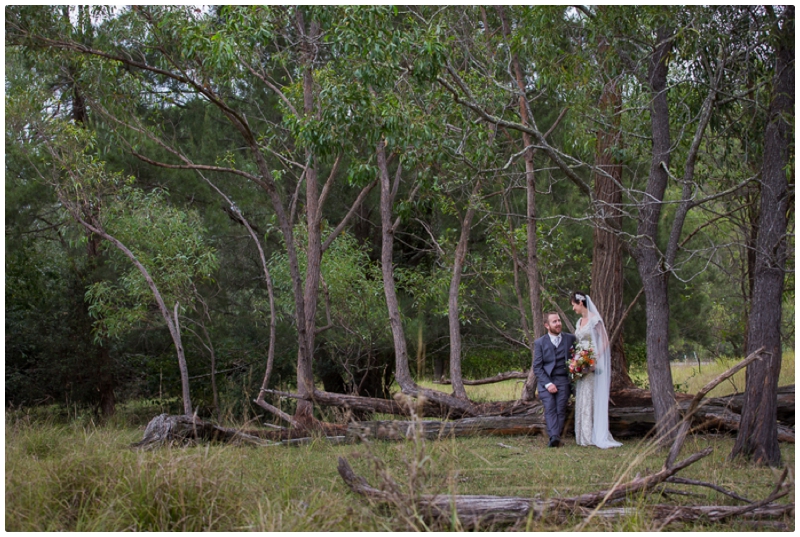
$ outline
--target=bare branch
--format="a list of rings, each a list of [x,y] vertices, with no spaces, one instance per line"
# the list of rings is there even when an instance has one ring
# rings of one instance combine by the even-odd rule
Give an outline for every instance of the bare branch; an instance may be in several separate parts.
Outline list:
[[[622,316],[620,318],[617,324],[613,329],[611,335],[609,339],[609,344],[613,346],[615,342],[621,333],[623,326],[625,320],[635,304],[642,295],[645,289],[642,287],[626,309]]]
[[[378,179],[377,178],[362,189],[357,198],[351,206],[347,214],[340,222],[331,234],[326,238],[325,242],[321,245],[322,252],[325,252],[336,238],[350,221],[369,193],[378,183]]]
[[[321,222],[322,216],[322,209],[329,194],[335,175],[337,171],[342,157],[341,151],[337,156],[329,175],[324,185],[318,200],[318,208],[316,218],[316,222]]]
[[[285,103],[287,107],[297,118],[301,117],[291,102],[281,90],[260,73],[255,70],[251,65],[240,57],[240,61],[246,66],[248,70],[270,89]]]
[[[761,347],[738,364],[722,374],[718,376],[704,386],[693,398],[679,425],[677,434],[664,464],[665,469],[670,467],[677,457],[682,447],[691,425],[692,417],[699,406],[701,401],[712,389],[731,376],[757,359],[761,359],[761,355],[765,348]]]
[[[570,180],[574,182],[584,194],[588,196],[590,200],[594,199],[593,189],[573,171],[563,160],[556,150],[546,142],[542,134],[532,126],[528,126],[515,122],[508,121],[490,114],[477,104],[472,97],[470,91],[452,67],[447,66],[448,72],[467,96],[466,100],[460,97],[458,90],[442,77],[437,77],[437,81],[452,94],[455,102],[463,105],[472,110],[485,120],[496,125],[532,135],[537,141],[548,156]]]

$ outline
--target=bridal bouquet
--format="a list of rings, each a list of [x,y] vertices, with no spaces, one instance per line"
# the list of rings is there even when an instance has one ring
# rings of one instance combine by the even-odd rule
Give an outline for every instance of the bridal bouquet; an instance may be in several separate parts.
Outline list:
[[[593,371],[596,363],[594,349],[589,342],[575,342],[572,351],[572,356],[567,361],[568,374],[573,381]]]

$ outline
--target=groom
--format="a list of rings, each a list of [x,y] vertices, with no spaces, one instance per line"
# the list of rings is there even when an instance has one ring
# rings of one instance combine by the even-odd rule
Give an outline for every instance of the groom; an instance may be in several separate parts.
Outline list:
[[[566,362],[570,355],[572,347],[576,339],[574,335],[567,333],[562,333],[562,327],[559,315],[555,312],[547,312],[545,318],[544,323],[548,333],[534,342],[534,355],[533,368],[538,381],[540,399],[543,403],[548,434],[550,439],[548,447],[559,447],[561,443],[561,434],[565,423],[567,402],[570,394],[570,380],[568,376]]]

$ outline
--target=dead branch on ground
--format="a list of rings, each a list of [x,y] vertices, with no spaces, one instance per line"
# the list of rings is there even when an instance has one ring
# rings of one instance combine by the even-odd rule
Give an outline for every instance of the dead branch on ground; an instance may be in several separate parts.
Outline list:
[[[695,506],[648,505],[645,510],[662,528],[674,522],[693,522],[701,519],[715,522],[735,517],[749,519],[775,519],[794,512],[794,503],[776,504],[777,500],[793,492],[793,475],[790,484],[786,483],[789,472],[785,469],[771,494],[762,500],[754,502],[709,483],[675,477],[676,473],[710,454],[714,448],[707,448],[675,463],[690,430],[692,421],[700,409],[703,397],[717,385],[754,360],[759,359],[762,349],[759,349],[735,367],[713,380],[693,398],[678,426],[679,430],[661,469],[652,474],[622,482],[623,477],[609,489],[567,498],[541,499],[482,495],[419,495],[412,499],[417,505],[418,512],[424,513],[433,520],[453,520],[454,516],[466,527],[503,523],[517,523],[532,518],[552,517],[561,520],[576,515],[588,520],[594,517],[611,518],[626,516],[636,512],[636,508],[622,507],[608,508],[608,504],[661,489],[662,485],[668,483],[709,487],[746,504],[742,506],[711,505]],[[373,487],[362,477],[356,474],[345,458],[339,457],[338,472],[351,491],[382,503],[393,505],[407,504],[409,498],[398,499],[393,492],[401,489],[386,473],[382,473],[385,482],[378,488]],[[417,435],[424,438],[425,422],[417,422],[414,426]]]

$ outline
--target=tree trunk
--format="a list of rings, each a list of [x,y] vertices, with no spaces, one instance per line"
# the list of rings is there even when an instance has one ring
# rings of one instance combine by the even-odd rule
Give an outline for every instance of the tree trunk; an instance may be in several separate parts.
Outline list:
[[[107,418],[115,414],[115,385],[113,371],[113,363],[106,340],[99,345],[93,344],[95,359],[94,366],[97,379],[97,387],[99,394],[99,407],[102,416]],[[71,114],[73,122],[80,127],[85,127],[88,117],[88,111],[84,97],[76,79],[78,75],[78,64],[70,62],[68,69],[69,82],[72,87],[72,105]],[[93,233],[87,230],[87,275],[90,283],[94,283],[97,277],[94,273],[103,261],[100,246],[101,238]],[[91,24],[87,24],[88,16],[88,6],[78,6],[78,25],[74,30],[80,33],[81,40],[87,44],[91,44]],[[96,225],[96,209],[87,209],[84,214],[86,220]],[[89,328],[92,324],[85,302],[80,312],[85,316]],[[71,25],[69,7],[65,6],[62,10],[65,22]],[[84,281],[84,277],[79,274],[79,278]]]
[[[598,221],[593,230],[593,245],[590,294],[610,333],[622,322],[622,316],[625,309],[623,298],[623,268],[621,243],[617,232],[621,227],[622,217],[620,207],[622,200],[621,178],[623,168],[611,152],[621,144],[620,130],[621,90],[615,79],[611,79],[604,86],[599,105],[601,114],[612,127],[607,130],[601,128],[598,132],[595,159],[594,188]],[[623,339],[621,335],[611,343],[611,391],[633,387],[633,383],[628,374],[623,345]],[[597,54],[604,58],[609,42],[601,36]]]
[[[218,421],[222,420],[219,398],[219,394],[216,380],[217,374],[217,368],[216,355],[212,340],[209,333],[204,319],[210,319],[210,317],[207,305],[198,294],[198,300],[202,301],[203,311],[201,315],[202,320],[198,322],[203,333],[203,338],[199,338],[204,347],[208,350],[210,357],[210,375],[214,413]]]
[[[108,348],[108,341],[104,340],[99,344],[91,343],[94,359],[90,368],[95,376],[99,399],[98,404],[102,417],[107,418],[115,414],[115,384],[113,368],[113,360]],[[85,273],[78,272],[78,277],[84,291],[88,288],[90,284],[99,281],[96,272],[103,262],[103,258],[100,247],[101,237],[90,231],[86,230],[87,244],[87,267]],[[93,322],[89,314],[88,305],[84,299],[80,309],[80,314],[86,324],[87,338],[91,332]],[[91,222],[96,222],[96,215],[91,209],[84,212],[84,217]]]
[[[786,237],[789,202],[789,187],[786,168],[790,166],[790,148],[793,140],[794,96],[794,6],[786,6],[782,28],[778,30],[778,41],[773,92],[765,134],[760,213],[757,238],[752,307],[749,317],[747,352],[763,346],[767,351],[763,362],[751,364],[747,369],[744,406],[739,432],[731,456],[745,456],[760,464],[779,465],[781,461],[777,428],[777,388],[782,356],[780,332],[787,251]]]
[[[385,142],[382,138],[377,144],[376,151],[376,159],[380,176],[381,196],[380,201],[382,236],[381,264],[385,295],[395,351],[395,378],[404,394],[416,397],[423,396],[445,407],[457,410],[467,415],[473,415],[475,411],[474,405],[467,400],[459,398],[433,390],[422,389],[417,386],[410,373],[407,348],[396,291],[394,280],[393,263],[393,241],[395,224],[392,223],[393,190],[390,181],[385,150]]]
[[[395,351],[395,377],[402,391],[417,389],[411,375],[408,360],[407,347],[401,320],[400,310],[395,287],[393,271],[393,240],[394,232],[391,218],[393,200],[385,153],[385,143],[382,139],[377,145],[377,160],[380,176],[381,195],[380,200],[382,231],[382,247],[381,262],[384,288]]]
[[[306,206],[307,236],[306,255],[307,259],[305,285],[303,296],[304,301],[306,349],[305,353],[298,353],[297,374],[298,391],[302,394],[310,394],[314,392],[313,360],[316,326],[315,322],[318,302],[318,294],[321,272],[321,257],[322,253],[321,232],[319,221],[319,189],[317,177],[316,160],[311,150],[306,149]],[[301,39],[303,71],[303,110],[305,119],[313,117],[315,111],[313,81],[314,42],[319,35],[319,23],[313,20],[306,31],[302,8],[296,9],[296,20]],[[297,421],[310,424],[313,420],[313,404],[307,401],[299,401],[295,415]]]
[[[184,411],[187,416],[192,414],[192,407],[190,397],[190,393],[188,369],[183,348],[179,320],[179,303],[176,301],[173,311],[173,323],[169,327],[175,343],[181,380],[184,407]],[[159,294],[156,300],[162,300]],[[154,282],[152,288],[155,289]],[[144,276],[148,278],[149,274]]]
[[[535,176],[533,143],[530,134],[523,132],[523,144],[527,149],[524,156],[526,173],[525,173],[527,200],[526,218],[527,234],[527,261],[526,272],[528,280],[529,298],[533,325],[534,339],[543,336],[545,332],[541,301],[538,268],[538,261],[536,219]],[[511,59],[512,68],[518,93],[518,105],[522,125],[528,125],[528,106],[523,72],[517,55],[512,52]],[[536,388],[536,378],[533,368],[533,341],[529,341],[532,359],[529,377],[523,389],[523,399],[529,400],[533,398]],[[501,21],[504,38],[508,42],[510,34],[510,27],[505,15],[504,6],[497,6],[497,11]]]
[[[660,28],[657,33],[658,42],[650,60],[648,71],[648,80],[652,96],[651,106],[652,154],[651,166],[645,194],[639,205],[638,228],[638,241],[635,251],[638,270],[642,279],[646,302],[646,335],[648,375],[651,387],[659,437],[662,445],[669,444],[674,436],[678,418],[675,405],[675,395],[668,355],[669,333],[668,274],[662,264],[656,241],[663,199],[668,179],[667,171],[670,160],[669,112],[666,93],[667,89],[668,58],[672,47],[672,32],[665,28]]]
[[[434,380],[440,380],[444,378],[444,360],[441,356],[437,355],[434,358]]]
[[[748,201],[752,201],[752,203],[745,211],[745,221],[746,227],[744,231],[745,235],[744,256],[746,260],[746,270],[745,268],[746,279],[742,277],[741,287],[744,306],[744,313],[742,321],[745,329],[741,353],[747,352],[748,344],[748,337],[749,315],[751,310],[754,285],[754,278],[756,262],[756,246],[758,231],[758,211],[756,207],[755,200],[751,200],[750,198],[760,199],[760,184],[756,183],[757,188],[747,192]]]
[[[469,201],[465,217],[462,222],[460,235],[455,254],[448,300],[448,314],[450,337],[450,379],[453,389],[453,395],[464,399],[468,398],[463,384],[461,368],[462,352],[462,341],[460,329],[459,306],[459,292],[463,269],[468,249],[468,243],[471,224],[475,211],[473,203],[474,197],[480,192],[481,180],[478,178]]]
[[[506,199],[504,201],[506,205],[506,210],[509,215],[508,219],[509,229],[508,239],[512,257],[514,290],[517,299],[520,322],[531,357],[532,364],[534,357],[534,338],[533,333],[530,329],[526,312],[519,274],[522,265],[519,258],[515,240],[513,223],[510,216],[511,212]],[[526,376],[526,381],[523,386],[521,393],[520,400],[525,402],[529,402],[535,400],[536,390],[536,377],[531,366]]]
[[[114,378],[112,369],[113,363],[109,350],[105,347],[101,347],[97,349],[97,354],[101,368],[98,374],[99,408],[103,417],[108,418],[115,414],[115,407],[116,401],[114,388],[115,386]]]

